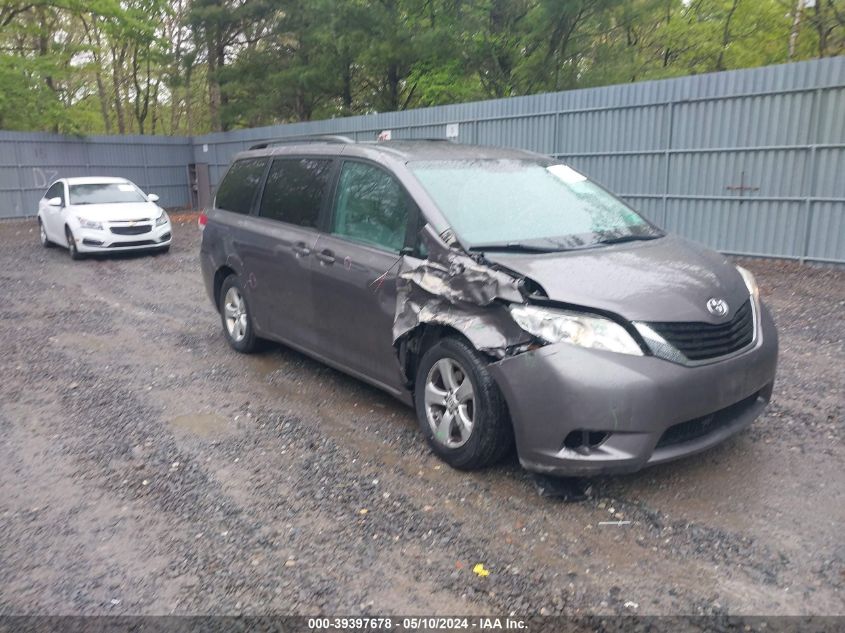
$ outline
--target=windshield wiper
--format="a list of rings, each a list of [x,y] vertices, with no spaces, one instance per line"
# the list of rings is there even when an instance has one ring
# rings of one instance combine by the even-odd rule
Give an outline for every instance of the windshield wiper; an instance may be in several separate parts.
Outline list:
[[[661,235],[623,235],[625,236],[611,237],[599,240],[595,243],[600,244],[617,244],[635,241],[649,241],[663,236]]]
[[[563,249],[557,248],[553,248],[542,246],[537,246],[516,242],[508,242],[504,243],[499,243],[472,245],[467,249],[471,251],[478,251],[482,252],[489,251],[514,252],[530,252],[539,253],[559,251]]]

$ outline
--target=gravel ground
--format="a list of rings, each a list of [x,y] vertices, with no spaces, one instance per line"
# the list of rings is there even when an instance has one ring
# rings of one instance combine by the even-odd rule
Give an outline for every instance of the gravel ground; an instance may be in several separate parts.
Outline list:
[[[198,232],[190,215],[178,220],[170,254],[70,261],[65,250],[40,248],[34,221],[0,222],[0,547],[0,614],[325,613],[415,614],[454,613],[845,614],[845,451],[843,447],[845,271],[749,259],[780,328],[782,354],[774,402],[748,432],[703,455],[629,476],[594,480],[588,500],[570,504],[542,497],[515,461],[480,473],[454,472],[430,454],[418,432],[411,410],[372,388],[278,345],[257,356],[237,355],[226,346],[216,313],[205,296],[198,264]],[[482,579],[471,570],[480,561],[491,573]],[[630,520],[630,525],[601,526],[605,520]]]

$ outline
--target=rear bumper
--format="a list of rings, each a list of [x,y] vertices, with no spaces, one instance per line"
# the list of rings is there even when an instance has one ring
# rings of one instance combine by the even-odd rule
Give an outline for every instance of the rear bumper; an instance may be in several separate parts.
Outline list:
[[[772,395],[778,352],[777,333],[769,311],[762,307],[757,344],[747,352],[719,362],[690,367],[649,356],[640,357],[587,349],[565,344],[551,345],[491,364],[491,370],[507,400],[514,428],[520,461],[526,469],[551,474],[581,476],[630,472],[705,450],[747,427],[762,411]],[[571,448],[564,443],[572,432],[591,433],[602,441]]]

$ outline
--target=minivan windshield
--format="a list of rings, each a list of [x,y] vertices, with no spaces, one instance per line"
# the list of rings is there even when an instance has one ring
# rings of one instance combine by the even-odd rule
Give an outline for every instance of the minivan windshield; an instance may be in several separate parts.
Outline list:
[[[502,159],[411,161],[409,167],[440,209],[466,247],[479,250],[546,251],[575,249],[628,241],[653,239],[664,235],[623,202],[567,165],[528,160]]]
[[[70,204],[76,205],[99,204],[145,202],[145,198],[139,190],[131,183],[88,183],[84,184],[73,184],[69,185]]]

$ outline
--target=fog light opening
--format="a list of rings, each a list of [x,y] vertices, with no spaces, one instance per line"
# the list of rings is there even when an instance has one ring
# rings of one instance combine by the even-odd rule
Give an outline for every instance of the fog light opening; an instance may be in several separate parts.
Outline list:
[[[604,442],[609,434],[605,432],[596,431],[592,431],[584,429],[579,429],[569,433],[564,440],[564,447],[583,454],[588,454],[591,450],[596,448]]]

